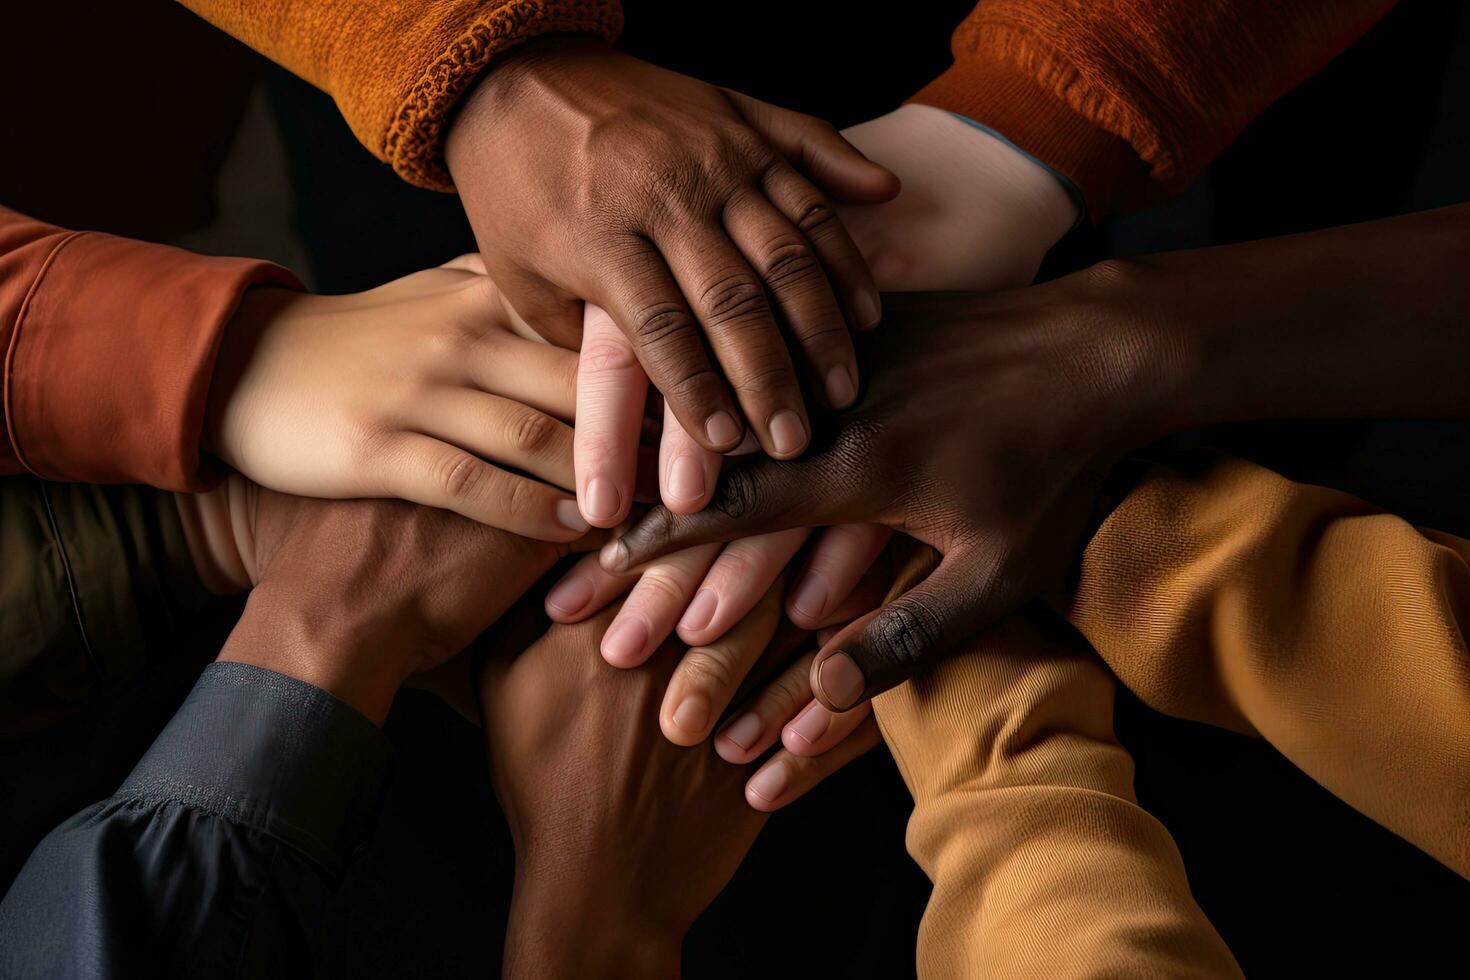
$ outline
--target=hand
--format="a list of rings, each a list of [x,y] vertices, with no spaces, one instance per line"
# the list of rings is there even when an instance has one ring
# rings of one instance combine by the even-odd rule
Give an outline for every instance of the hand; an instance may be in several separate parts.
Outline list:
[[[586,623],[554,627],[520,656],[496,656],[487,663],[481,680],[492,778],[515,842],[517,867],[505,965],[506,977],[675,976],[683,934],[726,884],[763,825],[766,815],[741,804],[742,783],[748,800],[763,801],[751,787],[773,794],[766,810],[796,798],[829,773],[878,743],[873,719],[863,719],[856,734],[825,754],[803,757],[781,750],[752,777],[746,767],[729,765],[704,746],[680,749],[658,735],[662,693],[672,674],[677,651],[665,646],[646,670],[631,672],[610,669],[593,652],[613,613],[609,611]],[[741,637],[742,655],[758,659],[775,629],[772,620]],[[778,708],[770,700],[752,705],[768,720]]]
[[[392,500],[325,501],[290,496],[263,489],[234,474],[218,489],[200,497],[178,496],[192,550],[236,585],[254,586],[244,613],[218,659],[256,664],[322,687],[381,724],[399,686],[409,675],[446,661],[482,632],[567,551],[568,546],[535,541],[490,528],[448,512]]]
[[[1047,285],[991,295],[914,295],[890,299],[890,328],[875,336],[867,353],[876,367],[860,405],[840,419],[836,435],[810,459],[777,464],[765,460],[728,469],[708,509],[687,516],[658,507],[601,553],[602,566],[616,575],[693,546],[810,525],[875,522],[902,530],[943,552],[945,559],[930,577],[894,602],[844,628],[814,660],[811,687],[827,708],[845,710],[900,681],[921,664],[1048,587],[1057,586],[1079,547],[1100,479],[1119,455],[1156,435],[1150,426],[1173,385],[1170,354],[1135,307],[1109,302],[1108,283],[1117,267],[1105,266]]]
[[[985,290],[1030,285],[1047,251],[1078,221],[1078,208],[1056,177],[1008,143],[944,110],[912,104],[843,131],[842,135],[870,158],[883,164],[902,180],[902,192],[892,200],[871,206],[839,207],[839,214],[871,268],[880,288],[887,291]]]
[[[771,305],[793,334],[808,376],[832,407],[845,407],[855,398],[857,376],[848,327],[869,328],[879,320],[878,294],[864,263],[820,189],[848,200],[872,203],[893,197],[898,188],[892,174],[864,159],[824,123],[646,64],[590,39],[556,38],[529,43],[502,59],[466,100],[446,139],[446,158],[491,272],[519,311],[554,343],[577,346],[581,299],[602,306],[626,333],[646,371],[690,433],[712,452],[733,449],[743,438],[742,411],[764,450],[783,459],[801,454],[811,432],[797,377]],[[587,519],[609,527],[626,515],[627,500],[608,499],[612,510],[591,509]]]
[[[226,330],[211,387],[204,447],[261,485],[284,492],[319,497],[395,497],[452,510],[479,521],[539,539],[567,542],[587,531],[570,494],[556,488],[574,486],[571,458],[576,355],[530,339],[490,279],[474,271],[479,261],[469,255],[445,267],[423,271],[358,295],[316,296],[275,289],[250,290]]]
[[[882,288],[891,290],[990,289],[1029,284],[1046,252],[1077,221],[1077,209],[1055,177],[1005,142],[941,109],[911,105],[842,132],[850,141],[903,178],[903,190],[894,200],[873,206],[845,206],[838,209]],[[635,590],[619,620],[642,617],[646,640],[639,657],[656,647],[678,620],[680,637],[689,643],[710,643],[744,615],[808,536],[795,530],[750,538],[730,545],[717,561],[709,548],[674,559],[671,571],[678,574],[700,564],[711,570],[704,580],[674,589]],[[585,325],[576,444],[579,499],[585,500],[595,479],[600,492],[620,500],[631,499],[646,380],[627,341],[601,311],[589,306]],[[886,527],[857,525],[824,531],[793,586],[787,613],[799,624],[815,630],[842,604],[888,538]],[[659,485],[666,508],[686,515],[703,509],[713,493],[723,460],[688,435],[671,412],[665,412],[660,448]],[[583,581],[596,575],[584,561],[551,595],[569,601],[587,595]],[[599,606],[557,607],[555,597],[547,603],[550,615],[589,614]],[[631,629],[615,624],[609,635],[627,638]],[[612,509],[584,507],[584,514]],[[615,653],[609,662],[626,662]]]

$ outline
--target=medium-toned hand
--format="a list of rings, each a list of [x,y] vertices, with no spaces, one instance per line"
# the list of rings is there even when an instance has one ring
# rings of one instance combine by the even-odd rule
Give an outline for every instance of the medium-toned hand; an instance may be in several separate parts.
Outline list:
[[[275,493],[235,476],[184,518],[213,543],[213,561],[254,586],[244,612],[219,658],[253,663],[307,681],[349,702],[377,723],[383,720],[399,686],[410,674],[436,666],[468,645],[522,595],[570,547],[520,537],[445,511],[395,500],[316,500]]]
[[[648,376],[695,438],[708,449],[725,452],[741,442],[745,419],[768,454],[789,459],[807,448],[810,428],[796,369],[776,317],[778,313],[800,352],[797,360],[828,404],[843,408],[855,398],[857,378],[849,328],[871,328],[880,318],[878,294],[866,266],[824,194],[871,204],[897,194],[898,182],[821,122],[639,61],[591,39],[553,38],[528,43],[502,59],[465,101],[448,135],[445,155],[490,272],[522,314],[556,344],[579,345],[582,299],[606,309],[629,339]],[[606,527],[621,521],[629,504],[609,485],[579,488],[588,521]]]
[[[251,289],[226,330],[210,391],[204,447],[256,482],[282,492],[321,497],[397,497],[452,510],[481,522],[540,539],[570,542],[588,529],[567,489],[573,486],[571,421],[575,402],[576,355],[540,342],[511,311],[475,256],[466,256],[445,267],[423,271],[357,295],[319,296],[275,289]]]
[[[890,296],[888,326],[864,350],[873,371],[861,403],[838,420],[836,432],[810,458],[789,462],[753,461],[727,470],[709,508],[686,516],[658,507],[601,553],[604,568],[618,574],[690,546],[808,525],[874,522],[902,530],[942,551],[946,559],[929,578],[888,606],[851,624],[821,651],[813,664],[812,687],[826,707],[842,711],[902,680],[919,665],[1047,588],[1057,585],[1080,545],[1099,480],[1119,455],[1148,437],[1138,431],[1165,379],[1151,375],[1159,361],[1143,348],[1150,334],[1107,304],[1106,268],[1039,287],[988,295],[963,294]]]
[[[752,777],[750,767],[724,762],[707,743],[684,749],[659,734],[670,705],[665,695],[680,651],[666,645],[643,671],[620,671],[606,665],[595,651],[613,611],[576,625],[556,625],[519,656],[493,656],[482,674],[482,699],[493,782],[516,844],[516,885],[508,933],[506,977],[675,977],[684,933],[729,880],[764,823],[765,815],[741,801],[761,802],[760,785],[772,794],[764,810],[783,805],[879,741],[875,723],[867,717],[852,737],[827,739],[821,755],[797,756],[782,748]],[[786,706],[767,695],[750,704],[769,725],[758,755],[805,700]],[[771,624],[738,641],[758,658],[776,630]],[[780,658],[800,633],[777,637],[772,658]]]

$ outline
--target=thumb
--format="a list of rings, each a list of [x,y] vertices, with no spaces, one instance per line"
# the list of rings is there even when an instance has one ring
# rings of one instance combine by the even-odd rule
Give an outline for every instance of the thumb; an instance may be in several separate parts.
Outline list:
[[[731,90],[725,90],[727,97],[748,123],[824,191],[842,202],[854,204],[879,204],[893,199],[900,191],[900,179],[886,168],[869,160],[826,121],[772,105]]]
[[[904,681],[927,664],[933,662],[1010,610],[1011,598],[998,575],[987,575],[977,565],[973,553],[951,552],[925,580],[880,609],[853,622],[830,641],[812,662],[810,686],[818,700],[830,710],[845,711]]]

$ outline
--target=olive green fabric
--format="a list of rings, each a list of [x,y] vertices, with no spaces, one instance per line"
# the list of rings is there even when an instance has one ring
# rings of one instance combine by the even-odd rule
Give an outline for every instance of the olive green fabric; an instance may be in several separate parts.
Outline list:
[[[186,626],[210,601],[195,572],[171,493],[146,487],[48,483],[27,475],[0,479],[0,736],[33,730],[52,723],[89,698],[136,675],[148,664],[150,652],[169,648],[165,641]]]

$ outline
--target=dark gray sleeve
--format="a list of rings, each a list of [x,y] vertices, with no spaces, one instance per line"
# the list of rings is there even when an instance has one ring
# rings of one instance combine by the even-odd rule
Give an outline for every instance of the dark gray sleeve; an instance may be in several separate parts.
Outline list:
[[[367,846],[388,768],[388,751],[384,735],[359,712],[318,688],[267,670],[237,663],[216,663],[207,668],[177,714],[116,793],[58,826],[38,845],[0,905],[0,977],[93,978],[128,977],[279,977],[309,975],[318,965],[315,938],[325,903],[346,865]]]

